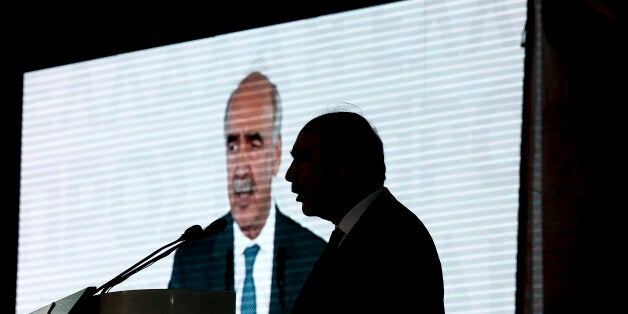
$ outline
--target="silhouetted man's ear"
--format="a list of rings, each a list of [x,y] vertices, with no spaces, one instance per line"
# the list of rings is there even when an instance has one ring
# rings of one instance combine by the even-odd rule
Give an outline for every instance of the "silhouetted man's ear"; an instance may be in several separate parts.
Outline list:
[[[343,181],[348,182],[355,180],[355,174],[354,163],[351,162],[348,157],[344,157],[339,161],[335,161],[334,164],[336,172],[337,170],[338,178]]]

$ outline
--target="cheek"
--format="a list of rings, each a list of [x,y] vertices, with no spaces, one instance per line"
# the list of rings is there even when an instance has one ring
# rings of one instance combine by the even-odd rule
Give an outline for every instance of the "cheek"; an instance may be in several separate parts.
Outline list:
[[[251,158],[251,160],[248,165],[249,165],[251,172],[255,173],[257,176],[264,175],[268,173],[272,172],[272,159],[269,155],[265,154],[258,154],[255,158]]]
[[[314,195],[319,196],[323,196],[329,193],[330,185],[329,177],[323,173],[315,171],[309,171],[303,178],[304,184],[310,192]]]
[[[307,167],[304,167],[298,170],[298,177],[300,182],[305,186],[310,187],[310,188],[318,185],[318,178],[315,172],[313,172],[311,168]]]
[[[273,150],[268,150],[263,156],[260,163],[259,167],[263,168],[263,171],[270,174],[271,175],[275,175],[276,168],[278,168],[278,163],[275,157],[277,157],[276,156]]]
[[[266,178],[269,179],[270,179],[276,175],[276,170],[277,170],[273,161],[271,160],[270,160],[263,165],[263,169],[261,169],[261,171]]]
[[[226,165],[227,172],[230,177],[232,176],[235,171],[235,170],[237,167],[237,163],[234,157],[229,158],[228,156],[227,160]]]

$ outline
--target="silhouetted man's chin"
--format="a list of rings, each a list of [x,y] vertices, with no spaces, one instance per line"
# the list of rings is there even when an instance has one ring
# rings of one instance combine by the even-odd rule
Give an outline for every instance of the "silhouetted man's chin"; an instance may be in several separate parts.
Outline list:
[[[304,215],[309,216],[315,216],[316,210],[312,208],[310,204],[302,203],[302,204],[301,208]]]

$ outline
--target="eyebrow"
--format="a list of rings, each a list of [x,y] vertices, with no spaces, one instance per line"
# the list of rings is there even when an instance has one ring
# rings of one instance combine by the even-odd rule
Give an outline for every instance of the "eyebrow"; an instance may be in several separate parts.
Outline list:
[[[250,142],[260,140],[263,144],[264,142],[263,138],[259,132],[256,132],[252,134],[248,134],[245,136],[248,141]]]
[[[238,136],[236,135],[231,134],[227,135],[227,142],[230,143],[236,141],[236,140]]]
[[[256,141],[258,140],[262,142],[263,144],[264,140],[262,136],[259,132],[256,132],[251,134],[247,134],[243,137],[245,137],[247,141]],[[231,142],[236,141],[239,136],[240,135],[234,134],[228,134],[227,137],[227,142]]]

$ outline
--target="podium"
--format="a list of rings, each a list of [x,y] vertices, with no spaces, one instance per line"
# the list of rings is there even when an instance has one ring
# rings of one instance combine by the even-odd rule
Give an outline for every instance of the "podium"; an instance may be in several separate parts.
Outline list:
[[[32,314],[133,314],[139,313],[164,314],[168,313],[187,314],[205,313],[218,314],[235,314],[235,291],[227,291],[190,290],[174,289],[154,289],[117,291],[93,296],[94,287],[89,287],[50,304],[31,313]]]

